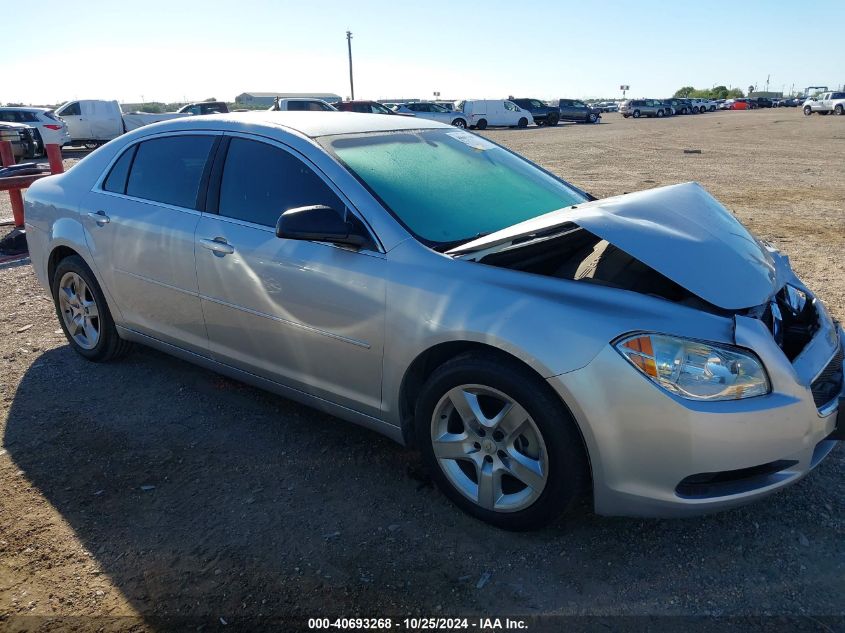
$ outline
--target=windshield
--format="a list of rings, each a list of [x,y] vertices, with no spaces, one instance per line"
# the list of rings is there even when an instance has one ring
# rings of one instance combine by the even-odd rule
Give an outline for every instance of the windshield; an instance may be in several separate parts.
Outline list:
[[[319,139],[323,146],[337,157],[385,206],[407,229],[425,244],[443,250],[560,208],[587,201],[585,195],[542,171],[516,155],[478,136],[464,131],[437,129],[332,136]]]

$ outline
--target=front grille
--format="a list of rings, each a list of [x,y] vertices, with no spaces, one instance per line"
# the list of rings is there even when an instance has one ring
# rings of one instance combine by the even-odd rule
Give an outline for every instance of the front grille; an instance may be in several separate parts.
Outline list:
[[[845,355],[841,342],[837,352],[825,368],[811,384],[811,388],[815,405],[819,409],[833,400],[841,393],[843,385],[843,358]]]

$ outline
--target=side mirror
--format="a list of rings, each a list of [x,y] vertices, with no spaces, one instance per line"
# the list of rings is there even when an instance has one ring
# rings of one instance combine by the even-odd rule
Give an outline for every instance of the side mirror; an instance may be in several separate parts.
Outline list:
[[[355,223],[344,219],[338,211],[326,205],[314,205],[290,209],[282,213],[276,225],[276,235],[280,238],[311,241],[320,241],[346,245],[356,248],[361,248],[370,242],[363,229]]]

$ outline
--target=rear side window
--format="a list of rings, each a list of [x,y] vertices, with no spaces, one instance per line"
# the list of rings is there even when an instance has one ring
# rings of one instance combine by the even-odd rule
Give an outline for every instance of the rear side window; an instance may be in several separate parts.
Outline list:
[[[308,102],[300,101],[289,101],[287,104],[288,111],[302,111],[308,109]]]
[[[214,142],[214,136],[192,135],[183,135],[153,139],[139,144],[127,183],[126,195],[186,208],[195,209],[199,187],[209,154]]]
[[[103,184],[103,190],[115,193],[125,194],[128,175],[137,146],[137,144],[125,151],[115,163],[105,180]]]
[[[323,180],[300,159],[281,149],[261,142],[238,138],[233,138],[230,143],[222,176],[219,204],[219,215],[267,226],[275,226],[279,217],[284,211],[303,206],[326,205],[342,212],[345,206]]]

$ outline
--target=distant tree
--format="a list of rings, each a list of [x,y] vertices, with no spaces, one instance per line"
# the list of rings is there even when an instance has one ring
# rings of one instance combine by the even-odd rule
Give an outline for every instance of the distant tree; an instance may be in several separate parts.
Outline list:
[[[734,88],[728,91],[725,98],[741,98],[745,96],[742,90],[738,88]]]
[[[711,89],[711,98],[716,99],[726,99],[729,91],[727,87],[723,85],[719,85]]]
[[[686,86],[677,90],[674,95],[675,98],[686,98],[690,97],[695,90],[694,86]]]
[[[212,97],[204,100],[204,102],[216,102],[217,100],[216,98]]]
[[[146,103],[141,105],[142,106],[138,109],[142,112],[151,113],[156,113],[156,114],[164,112],[162,105],[157,103]]]

